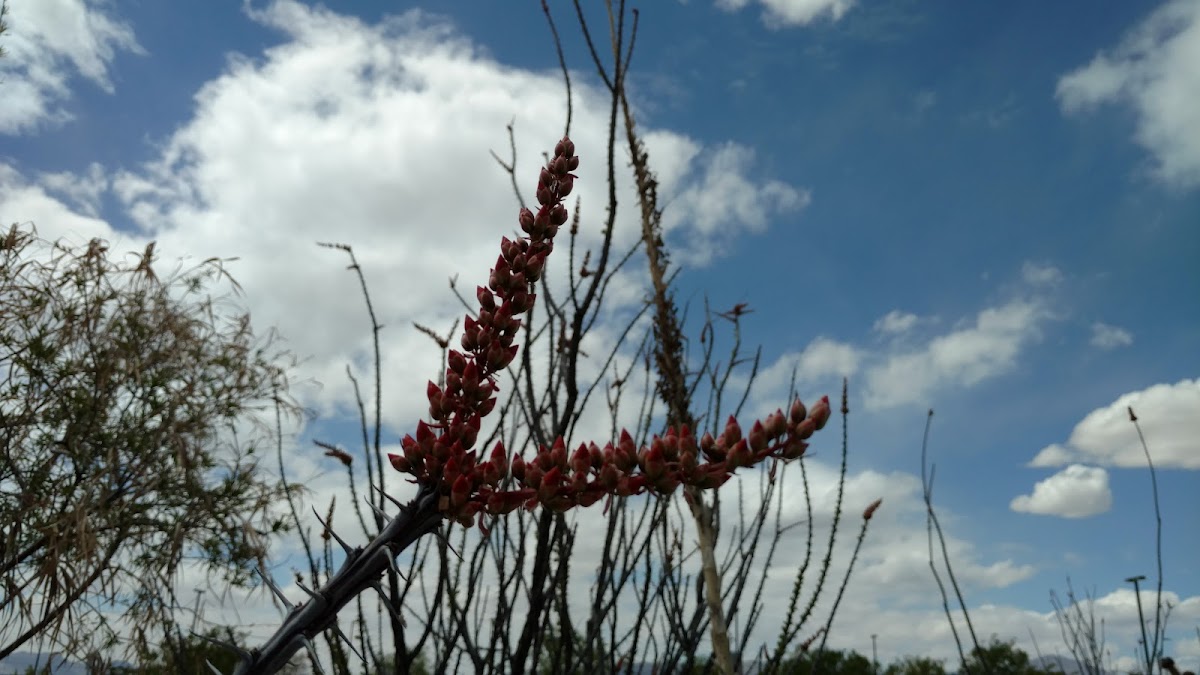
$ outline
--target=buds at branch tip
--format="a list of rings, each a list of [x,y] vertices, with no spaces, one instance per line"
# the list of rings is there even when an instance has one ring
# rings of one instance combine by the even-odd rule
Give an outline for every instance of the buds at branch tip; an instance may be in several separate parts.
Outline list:
[[[807,416],[807,410],[801,399],[796,399],[793,404],[790,411],[790,421],[794,424],[798,424],[804,420]]]
[[[573,142],[565,137],[555,145],[554,154],[539,171],[536,191],[537,211],[521,208],[517,217],[522,237],[500,239],[500,252],[484,286],[476,286],[479,310],[465,318],[460,350],[448,350],[443,388],[430,381],[426,389],[431,422],[419,421],[415,433],[401,438],[402,453],[388,455],[394,469],[411,474],[426,492],[441,517],[469,526],[477,520],[484,529],[484,515],[503,515],[523,505],[530,509],[540,506],[561,511],[579,506],[586,507],[606,497],[635,495],[650,491],[660,495],[670,494],[681,484],[714,489],[726,482],[737,468],[752,466],[767,459],[796,459],[805,453],[808,438],[827,423],[831,412],[827,396],[808,409],[797,399],[786,414],[780,409],[751,425],[748,436],[731,415],[717,437],[707,431],[698,439],[690,428],[668,429],[643,447],[624,429],[615,444],[580,443],[572,453],[561,436],[527,460],[517,454],[510,458],[502,443],[496,443],[485,460],[473,448],[479,437],[483,418],[497,407],[497,376],[512,364],[518,353],[517,337],[523,326],[523,316],[536,306],[535,284],[541,280],[558,231],[571,217],[563,200],[574,191],[575,171],[581,164]]]
[[[471,487],[471,481],[464,475],[459,475],[453,484],[451,491],[451,508],[463,506],[467,501],[470,495]]]
[[[571,470],[576,474],[587,474],[592,465],[591,454],[586,445],[581,444],[572,455],[570,461]]]
[[[388,458],[393,468],[399,472],[408,473],[412,472],[412,466],[407,458],[403,456],[389,453]]]
[[[495,466],[497,471],[502,474],[507,474],[509,466],[506,452],[502,442],[498,440],[492,450],[489,460]]]
[[[733,445],[742,439],[742,434],[741,429],[735,418],[731,415],[728,419],[722,435],[726,441],[727,445]]]
[[[565,440],[560,436],[555,439],[548,456],[550,466],[544,467],[548,470],[551,466],[565,468],[567,467],[567,454]]]
[[[751,450],[758,452],[764,449],[767,443],[767,437],[765,429],[761,421],[755,421],[753,426],[747,439]]]
[[[821,430],[829,419],[831,415],[830,405],[828,396],[824,396],[814,407],[812,411],[810,411],[809,418],[814,420],[816,430]]]
[[[864,510],[863,515],[863,519],[869,521],[882,503],[882,499],[878,499],[873,502]]]

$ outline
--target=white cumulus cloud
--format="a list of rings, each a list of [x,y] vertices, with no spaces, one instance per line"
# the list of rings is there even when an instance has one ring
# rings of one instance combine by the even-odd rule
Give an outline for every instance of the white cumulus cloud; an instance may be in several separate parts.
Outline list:
[[[855,4],[855,0],[758,0],[763,7],[763,20],[766,25],[777,28],[782,27],[806,25],[818,20],[826,18],[836,21],[842,18]],[[729,12],[742,9],[749,4],[749,0],[717,0],[716,6]]]
[[[1062,278],[1062,272],[1056,267],[1050,264],[1030,262],[1027,261],[1022,268],[1022,278],[1025,283],[1031,286],[1052,286],[1060,282]]]
[[[922,349],[891,354],[880,363],[867,369],[865,401],[868,407],[883,408],[913,403],[925,404],[936,389],[947,386],[969,386],[1012,370],[1021,350],[1040,335],[1039,326],[1049,315],[1038,303],[1026,300],[1016,300],[998,307],[988,308],[978,313],[973,322],[933,339]]]
[[[1200,378],[1171,384],[1159,384],[1123,395],[1107,406],[1094,410],[1075,426],[1068,440],[1062,444],[1053,444],[1041,450],[1029,465],[1036,467],[1059,466],[1070,463],[1081,462],[1120,467],[1146,467],[1146,456],[1128,411],[1131,407],[1138,418],[1152,459],[1156,467],[1200,469],[1200,405]]]
[[[918,317],[914,314],[902,312],[899,310],[893,310],[882,317],[875,322],[873,327],[875,331],[887,334],[903,333],[909,330],[916,324]]]
[[[684,155],[694,166],[694,176],[675,176],[672,183],[691,177],[690,185],[684,186],[664,216],[663,227],[669,232],[687,223],[687,236],[670,241],[672,249],[684,264],[702,265],[708,263],[720,251],[731,245],[742,233],[764,231],[775,214],[803,209],[812,201],[810,193],[773,179],[756,183],[751,180],[754,164],[754,153],[751,149],[732,143],[726,143],[707,152]],[[656,168],[660,166],[656,155],[651,155]],[[742,223],[742,228],[731,228],[730,223]]]
[[[1014,511],[1071,518],[1083,518],[1106,512],[1112,507],[1112,496],[1107,473],[1104,469],[1073,464],[1052,476],[1037,483],[1031,495],[1021,495],[1012,500],[1010,507]]]
[[[1101,349],[1108,350],[1131,345],[1133,342],[1133,336],[1127,331],[1119,327],[1106,324],[1102,322],[1095,322],[1092,326],[1092,335],[1090,340],[1090,344]]]
[[[114,91],[108,68],[119,51],[143,53],[131,27],[111,14],[106,3],[77,0],[38,0],[30,2],[9,3],[8,30],[4,38],[5,58],[0,60],[0,79],[4,92],[0,99],[0,133],[14,134],[34,130],[44,123],[63,122],[71,117],[60,104],[71,96],[69,82],[73,74],[78,74],[110,94]]]
[[[109,224],[86,212],[81,214],[47,192],[46,186],[25,179],[16,168],[0,161],[0,222],[6,227],[14,223],[23,225],[32,224],[43,238],[49,240],[65,239],[66,243],[80,245],[96,237],[110,240],[118,236]],[[67,174],[53,177],[50,182],[65,190],[72,182]]]
[[[853,345],[824,337],[816,337],[800,351],[787,351],[759,373],[755,390],[755,399],[761,407],[770,409],[785,400],[794,380],[802,399],[815,392],[827,393],[839,389],[841,378],[854,376],[859,370],[863,353]]]
[[[1087,111],[1106,103],[1121,103],[1131,106],[1137,115],[1136,141],[1153,155],[1156,175],[1167,184],[1186,188],[1200,186],[1200,112],[1200,3],[1195,0],[1173,0],[1166,3],[1128,33],[1114,50],[1098,52],[1089,64],[1063,76],[1057,84],[1057,97],[1063,110],[1069,114]]]
[[[159,240],[159,250],[240,258],[232,270],[245,288],[256,320],[277,326],[324,387],[313,405],[322,412],[354,401],[343,370],[347,362],[362,363],[371,352],[353,277],[342,273],[340,255],[315,248],[314,242],[336,240],[354,245],[373,292],[376,310],[390,329],[383,344],[386,382],[424,382],[439,351],[427,337],[402,328],[414,321],[443,330],[461,316],[445,285],[457,273],[467,293],[485,279],[501,237],[516,231],[516,206],[509,178],[489,154],[491,148],[508,160],[506,125],[514,123],[518,183],[524,186],[562,130],[566,104],[562,80],[553,71],[535,72],[500,65],[447,21],[415,10],[371,24],[319,7],[282,0],[249,12],[252,19],[284,34],[283,42],[258,54],[231,56],[226,71],[200,88],[192,117],[160,144],[163,150],[154,162],[115,175],[111,188],[143,235]],[[695,246],[689,263],[713,257],[720,242],[762,229],[779,210],[800,208],[808,197],[802,189],[758,177],[751,150],[731,143],[709,147],[667,130],[643,129],[668,215],[681,213],[670,234]],[[581,252],[598,247],[603,239],[601,205],[607,203],[603,164],[607,119],[599,90],[577,85],[572,133],[582,160],[574,193],[587,210],[576,245]],[[642,303],[636,271],[610,286],[608,309]],[[623,209],[613,230],[616,250],[627,250],[641,237],[634,210]],[[387,408],[395,421],[414,419],[423,405],[418,387],[408,401]],[[622,173],[618,189],[623,203],[633,203],[629,176]],[[555,257],[549,275],[563,275],[565,259]]]

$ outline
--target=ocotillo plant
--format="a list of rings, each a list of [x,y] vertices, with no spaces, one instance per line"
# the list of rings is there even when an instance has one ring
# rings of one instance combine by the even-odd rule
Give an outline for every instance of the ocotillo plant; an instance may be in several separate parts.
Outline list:
[[[544,507],[558,511],[647,492],[665,497],[682,485],[703,489],[716,488],[726,482],[737,468],[751,466],[769,458],[792,460],[804,455],[809,437],[824,426],[831,414],[827,396],[808,409],[799,400],[753,424],[747,434],[732,416],[718,436],[707,433],[697,438],[687,426],[671,429],[640,448],[625,431],[614,445],[581,444],[570,454],[561,436],[527,461],[519,455],[510,458],[502,443],[497,443],[485,460],[474,447],[484,418],[496,406],[497,375],[511,363],[517,352],[515,340],[523,315],[534,306],[534,285],[541,277],[556,234],[569,217],[563,201],[571,192],[579,162],[573,142],[564,137],[556,146],[553,158],[541,169],[536,192],[539,212],[521,209],[518,220],[525,237],[501,240],[501,252],[485,286],[476,291],[480,307],[476,318],[466,317],[460,350],[449,351],[444,388],[430,382],[427,386],[430,422],[420,421],[414,434],[402,439],[402,454],[388,455],[394,468],[411,475],[418,486],[418,495],[401,510],[366,547],[353,548],[333,534],[348,556],[338,571],[321,589],[309,590],[309,601],[293,608],[275,634],[259,649],[241,652],[237,675],[274,673],[301,647],[312,648],[311,638],[334,626],[338,611],[369,587],[380,591],[380,576],[395,564],[395,557],[423,535],[435,531],[445,518],[469,527],[477,522],[486,533],[488,517],[502,516],[516,509]],[[282,594],[264,573],[264,580],[286,604]],[[383,598],[385,606],[398,615],[399,610]]]

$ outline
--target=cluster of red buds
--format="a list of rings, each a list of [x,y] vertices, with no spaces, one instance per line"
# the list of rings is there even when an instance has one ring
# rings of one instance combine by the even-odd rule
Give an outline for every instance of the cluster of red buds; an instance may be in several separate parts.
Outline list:
[[[737,468],[752,466],[768,458],[791,460],[803,456],[810,436],[825,425],[831,413],[827,396],[809,410],[797,399],[786,415],[780,410],[755,423],[746,435],[732,416],[719,436],[706,433],[698,439],[687,427],[669,431],[640,448],[624,430],[616,445],[583,444],[569,454],[561,437],[549,447],[541,447],[534,459],[510,458],[500,442],[485,460],[473,449],[484,417],[496,406],[496,375],[512,362],[518,350],[515,341],[523,315],[535,305],[534,284],[540,279],[556,233],[569,217],[562,200],[570,194],[579,160],[568,137],[555,146],[554,157],[541,169],[536,194],[540,207],[537,214],[521,208],[518,222],[527,236],[512,241],[505,237],[487,287],[478,287],[479,317],[466,317],[461,351],[450,350],[444,389],[431,382],[427,386],[431,423],[419,422],[416,433],[402,438],[402,454],[389,456],[394,469],[413,475],[419,483],[438,486],[442,513],[469,527],[482,514],[501,515],[523,506],[531,509],[539,505],[560,511],[593,504],[606,496],[626,496],[649,492],[668,496],[681,484],[714,489],[729,479]]]

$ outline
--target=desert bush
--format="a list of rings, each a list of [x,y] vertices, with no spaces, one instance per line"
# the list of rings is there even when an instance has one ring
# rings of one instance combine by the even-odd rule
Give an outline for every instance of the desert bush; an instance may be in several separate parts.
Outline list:
[[[134,646],[145,649],[147,628],[176,625],[174,583],[186,556],[223,584],[246,585],[254,568],[264,562],[269,536],[286,528],[270,511],[282,494],[281,482],[263,469],[255,452],[270,435],[254,423],[258,409],[272,403],[296,413],[286,394],[286,357],[269,337],[255,336],[247,314],[238,313],[230,297],[209,295],[214,286],[231,280],[217,259],[161,277],[155,272],[152,243],[131,263],[113,259],[105,242],[98,239],[79,249],[40,238],[32,228],[13,226],[0,241],[0,446],[0,659],[30,641],[76,654],[114,645],[122,628],[111,625],[111,615],[121,613],[132,625]]]

